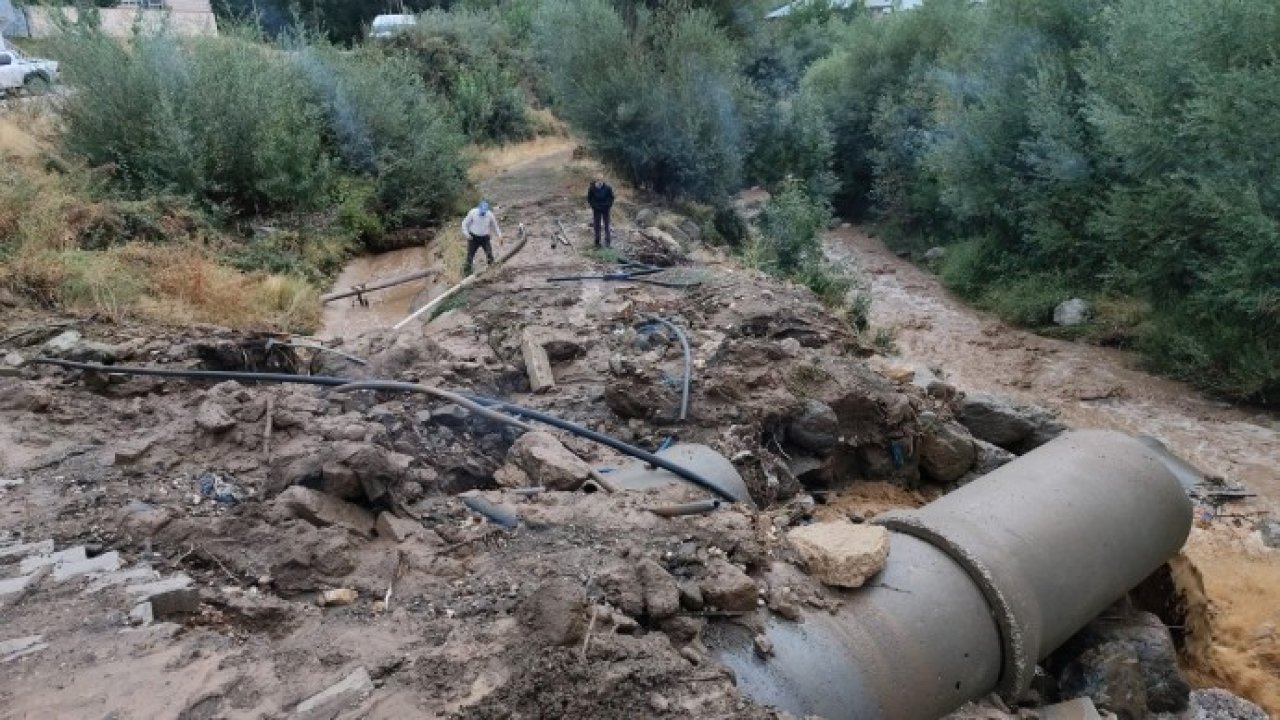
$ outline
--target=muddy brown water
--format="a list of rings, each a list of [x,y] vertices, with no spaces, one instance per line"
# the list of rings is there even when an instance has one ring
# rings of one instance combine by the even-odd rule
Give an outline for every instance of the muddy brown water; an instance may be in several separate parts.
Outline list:
[[[319,336],[323,338],[354,337],[369,330],[389,328],[411,313],[415,297],[427,297],[434,291],[432,278],[425,278],[400,285],[370,292],[363,296],[368,305],[361,304],[355,297],[339,299],[328,303],[324,306]],[[329,291],[334,292],[348,290],[354,286],[429,268],[432,259],[426,247],[412,247],[379,254],[356,257],[347,264]]]
[[[880,240],[848,226],[829,234],[827,246],[831,257],[851,260],[869,277],[873,301],[870,324],[892,330],[901,362],[924,364],[965,392],[987,392],[1054,409],[1071,426],[1112,429],[1135,435],[1152,435],[1203,471],[1243,485],[1257,497],[1224,505],[1211,518],[1201,516],[1173,570],[1188,610],[1187,624],[1194,634],[1183,653],[1192,680],[1202,686],[1224,686],[1257,702],[1275,717],[1280,717],[1280,562],[1280,552],[1265,548],[1253,526],[1259,518],[1280,513],[1280,417],[1207,398],[1189,386],[1142,372],[1137,356],[1123,351],[1041,337],[1013,327],[952,297],[933,275],[894,255]]]

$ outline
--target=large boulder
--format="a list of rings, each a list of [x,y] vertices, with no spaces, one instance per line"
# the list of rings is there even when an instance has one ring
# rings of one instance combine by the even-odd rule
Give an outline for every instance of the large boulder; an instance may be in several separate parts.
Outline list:
[[[826,404],[816,400],[806,400],[796,417],[787,425],[787,438],[794,445],[821,455],[827,454],[833,450],[838,440],[839,420],[834,410]]]
[[[1114,609],[1102,618],[1093,621],[1064,644],[1050,659],[1049,667],[1057,672],[1060,691],[1063,697],[1090,696],[1100,708],[1110,710],[1123,717],[1145,718],[1148,713],[1179,713],[1187,709],[1190,689],[1178,666],[1176,649],[1169,630],[1155,615],[1145,612],[1126,612]]]
[[[1067,327],[1081,325],[1089,319],[1090,307],[1088,302],[1079,298],[1073,298],[1057,305],[1054,310],[1053,317],[1055,324]]]
[[[536,485],[541,485],[553,490],[574,491],[591,477],[591,467],[566,448],[557,438],[547,432],[535,431],[523,434],[509,449],[507,459],[509,463],[517,467]]]
[[[1047,442],[1067,430],[1065,426],[1046,410],[1037,407],[1016,405],[1006,399],[986,394],[974,394],[965,396],[959,406],[959,421],[977,438],[1017,453],[1026,452]]]
[[[787,539],[811,575],[827,585],[844,588],[858,588],[885,566],[890,550],[889,531],[882,527],[873,525],[857,525],[847,522],[823,522],[795,528],[788,532]]]
[[[973,437],[964,426],[952,421],[941,421],[934,413],[921,413],[920,420],[923,432],[919,440],[918,449],[921,469],[928,478],[940,484],[950,483],[960,478],[973,466],[976,456],[976,448]]]

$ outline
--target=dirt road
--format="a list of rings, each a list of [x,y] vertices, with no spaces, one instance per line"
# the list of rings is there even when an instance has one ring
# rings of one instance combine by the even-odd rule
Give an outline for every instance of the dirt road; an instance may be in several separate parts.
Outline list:
[[[967,392],[988,392],[1051,408],[1072,426],[1102,428],[1153,436],[1205,472],[1243,485],[1258,497],[1223,507],[1215,519],[1198,523],[1186,548],[1181,581],[1188,596],[1191,623],[1208,623],[1187,654],[1205,683],[1226,681],[1275,713],[1280,713],[1280,648],[1275,629],[1280,623],[1280,556],[1263,547],[1253,527],[1255,519],[1280,512],[1280,417],[1242,409],[1204,397],[1186,385],[1152,376],[1139,369],[1137,356],[1125,352],[1041,337],[1011,326],[956,299],[945,290],[937,277],[894,255],[881,241],[854,228],[843,228],[828,235],[828,252],[834,257],[852,259],[870,278],[873,297],[871,325],[892,329],[901,358],[935,368],[943,378]]]

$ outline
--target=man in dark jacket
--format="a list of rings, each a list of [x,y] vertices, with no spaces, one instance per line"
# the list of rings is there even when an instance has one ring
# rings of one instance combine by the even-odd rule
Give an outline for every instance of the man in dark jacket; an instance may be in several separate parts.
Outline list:
[[[596,247],[601,247],[601,226],[603,222],[606,248],[611,245],[610,211],[614,201],[614,191],[602,178],[596,178],[587,191],[587,201],[593,212],[593,227]]]

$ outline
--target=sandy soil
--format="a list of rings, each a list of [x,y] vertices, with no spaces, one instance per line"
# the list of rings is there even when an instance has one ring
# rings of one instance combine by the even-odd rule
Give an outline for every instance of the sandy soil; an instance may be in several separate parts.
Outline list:
[[[871,324],[892,329],[901,358],[926,364],[948,381],[965,390],[998,394],[1050,408],[1071,426],[1114,429],[1135,435],[1152,435],[1204,472],[1243,485],[1258,497],[1224,506],[1213,520],[1198,522],[1184,551],[1187,561],[1180,576],[1207,635],[1187,649],[1187,659],[1197,679],[1206,684],[1226,684],[1280,716],[1280,567],[1280,552],[1263,548],[1253,527],[1255,519],[1280,512],[1280,417],[1265,412],[1241,408],[1205,397],[1185,385],[1142,372],[1136,356],[1121,351],[1042,337],[1013,327],[950,296],[935,276],[892,253],[880,240],[847,226],[828,235],[828,251],[832,256],[851,259],[870,277],[873,296]]]

